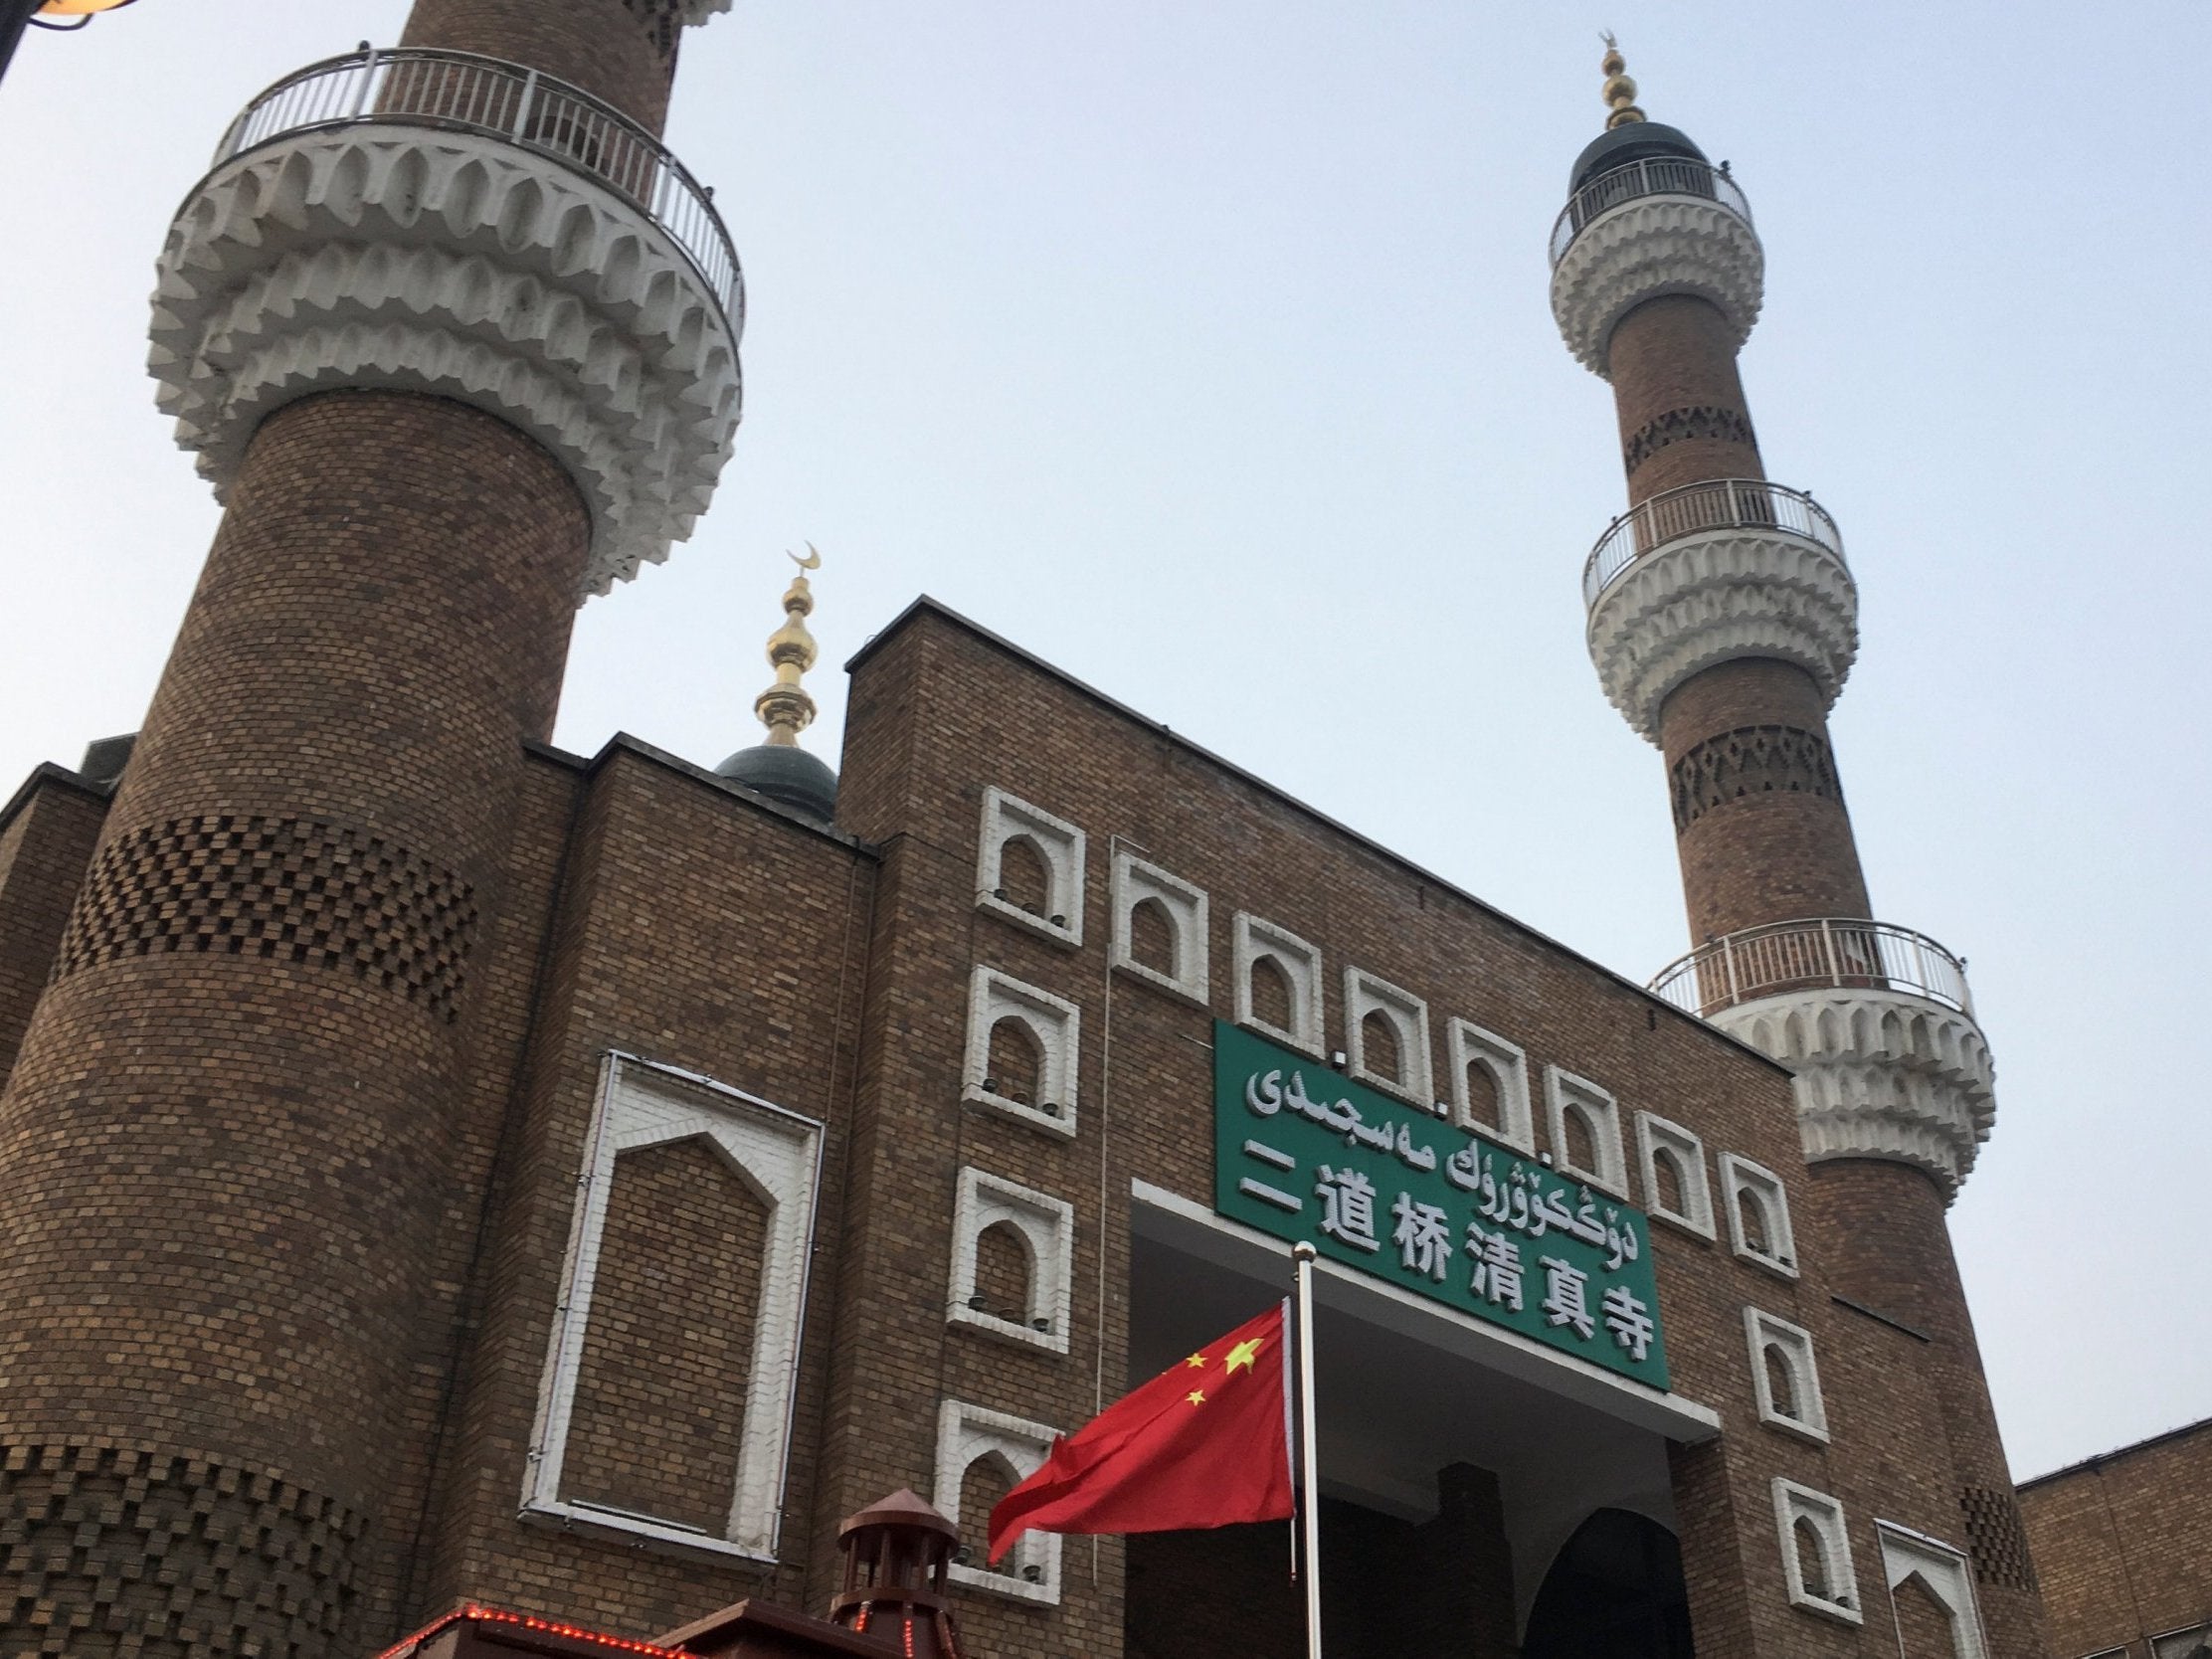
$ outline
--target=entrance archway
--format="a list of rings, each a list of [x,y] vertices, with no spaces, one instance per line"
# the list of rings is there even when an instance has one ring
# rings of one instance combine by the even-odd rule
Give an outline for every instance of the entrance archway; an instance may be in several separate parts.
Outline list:
[[[1639,1514],[1607,1507],[1594,1512],[1576,1529],[1549,1568],[1532,1606],[1523,1648],[1524,1659],[1695,1659],[1679,1544],[1667,1529]]]

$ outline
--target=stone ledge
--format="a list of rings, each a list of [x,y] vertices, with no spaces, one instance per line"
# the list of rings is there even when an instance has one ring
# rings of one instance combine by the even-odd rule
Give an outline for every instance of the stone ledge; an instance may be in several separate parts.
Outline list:
[[[1632,561],[1599,595],[1590,610],[1585,640],[1607,697],[1641,735],[1658,744],[1660,709],[1668,693],[1695,674],[1724,660],[1771,656],[1806,668],[1829,706],[1840,691],[1857,649],[1855,583],[1843,563],[1808,539],[1778,529],[1735,528],[1691,535]]]
[[[1768,997],[1717,1012],[1710,1021],[1792,1068],[1803,1148],[1809,1161],[1866,1158],[1905,1163],[1934,1176],[1947,1197],[1954,1196],[1994,1125],[1993,1068],[1984,1036],[1971,1016],[1906,992],[1818,987]]]
[[[1707,298],[1724,314],[1740,347],[1754,323],[1762,303],[1763,250],[1753,229],[1742,219],[1713,201],[1693,196],[1663,195],[1633,198],[1584,225],[1553,274],[1551,296],[1556,321],[1575,358],[1601,378],[1608,378],[1609,337],[1615,324],[1634,305],[1665,294],[1688,293]]]
[[[148,359],[160,406],[176,418],[178,439],[223,495],[261,419],[282,404],[316,392],[349,388],[403,389],[454,398],[510,421],[562,461],[593,512],[593,542],[583,593],[604,593],[688,535],[729,454],[741,403],[736,331],[677,246],[634,203],[554,160],[489,137],[371,123],[291,135],[249,152],[205,178],[181,208],[159,262]]]

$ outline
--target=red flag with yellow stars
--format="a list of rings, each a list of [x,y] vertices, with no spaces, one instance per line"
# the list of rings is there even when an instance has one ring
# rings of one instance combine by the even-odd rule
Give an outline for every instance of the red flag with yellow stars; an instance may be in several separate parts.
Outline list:
[[[1022,1532],[1121,1534],[1208,1528],[1286,1518],[1293,1514],[1284,1340],[1287,1304],[1280,1305],[1212,1343],[1130,1393],[1073,1434],[1056,1438],[1043,1466],[1014,1489],[991,1513],[989,1554],[995,1564]]]

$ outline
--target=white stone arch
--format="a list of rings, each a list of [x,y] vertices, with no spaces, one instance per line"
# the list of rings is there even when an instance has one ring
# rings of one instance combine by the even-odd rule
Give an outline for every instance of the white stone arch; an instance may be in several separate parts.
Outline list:
[[[773,1561],[777,1547],[811,1252],[822,1140],[820,1123],[714,1081],[631,1056],[610,1052],[603,1066],[601,1089],[578,1190],[524,1481],[523,1510],[572,1524],[601,1526],[723,1554]],[[617,1162],[624,1154],[697,1138],[767,1209],[766,1238],[735,1484],[720,1538],[685,1525],[570,1500],[562,1493],[562,1473]]]
[[[1972,1572],[1964,1554],[1941,1542],[1885,1520],[1876,1523],[1882,1554],[1886,1585],[1892,1596],[1892,1611],[1895,1618],[1895,1593],[1909,1578],[1917,1575],[1950,1616],[1955,1659],[1987,1659],[1988,1651],[1974,1592]]]

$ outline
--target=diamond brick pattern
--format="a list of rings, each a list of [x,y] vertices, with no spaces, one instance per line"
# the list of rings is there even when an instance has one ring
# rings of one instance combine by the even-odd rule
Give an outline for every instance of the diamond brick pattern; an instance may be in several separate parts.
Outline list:
[[[1966,1487],[1960,1490],[1959,1502],[1964,1518],[1976,1576],[1981,1582],[2032,1592],[2038,1587],[2019,1506],[2011,1492],[1979,1487]]]
[[[1722,406],[1706,405],[1666,410],[1630,435],[1623,449],[1624,469],[1632,474],[1660,450],[1684,440],[1709,440],[1727,442],[1755,448],[1755,438],[1749,418],[1739,410]]]
[[[249,817],[204,816],[153,826],[110,842],[96,858],[65,935],[56,980],[116,959],[179,951],[227,953],[343,968],[399,993],[450,1023],[455,1017],[477,916],[469,885],[384,840],[357,830],[319,824]]]
[[[1670,772],[1674,822],[1678,833],[1707,812],[1741,797],[1777,792],[1802,794],[1841,802],[1841,789],[1830,745],[1822,734],[1779,723],[1735,728],[1695,745],[1677,760]]]
[[[165,1659],[205,1659],[244,1653],[270,1659],[347,1650],[353,1593],[350,1558],[363,1524],[341,1505],[283,1482],[192,1457],[95,1444],[16,1444],[0,1459],[0,1553],[16,1593],[3,1615],[13,1654],[111,1656],[161,1655]]]

